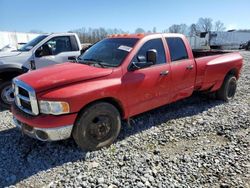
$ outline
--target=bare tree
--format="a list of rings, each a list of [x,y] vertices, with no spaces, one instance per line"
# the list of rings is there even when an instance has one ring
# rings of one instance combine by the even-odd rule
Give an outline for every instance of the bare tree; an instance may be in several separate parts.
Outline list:
[[[212,30],[212,25],[213,27],[212,21],[214,21],[210,18],[199,18],[198,23],[197,21],[197,26],[201,32],[208,32]]]
[[[101,40],[111,34],[115,34],[126,33],[123,30],[119,29],[114,29],[96,28],[91,28],[85,29],[87,28],[83,28],[79,29],[70,31],[71,32],[77,33],[79,37],[81,42],[84,43],[94,43],[100,40]]]
[[[214,26],[214,30],[217,31],[225,31],[226,27],[225,29],[224,23],[223,23],[219,20],[215,22]]]
[[[198,29],[196,24],[191,24],[189,28],[189,36],[195,36],[199,34],[200,33],[199,29]]]
[[[168,32],[172,33],[176,33],[187,34],[187,28],[188,28],[186,24],[178,24],[180,25],[176,24],[174,24],[168,28]]]
[[[145,33],[145,30],[141,28],[137,28],[135,31],[135,33]]]
[[[153,31],[152,29],[153,33],[154,33],[158,32],[157,31],[156,27],[153,27]]]
[[[29,31],[31,33],[41,34],[45,33],[41,30],[39,30],[33,29]]]
[[[176,24],[171,25],[168,29],[168,32],[171,33],[178,33],[180,30],[180,26]]]

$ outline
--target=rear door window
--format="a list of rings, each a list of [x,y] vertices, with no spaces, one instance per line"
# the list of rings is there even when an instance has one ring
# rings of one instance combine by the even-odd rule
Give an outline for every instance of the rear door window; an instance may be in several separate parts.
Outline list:
[[[171,61],[177,61],[181,60],[188,59],[188,55],[185,44],[184,43],[182,39],[177,37],[172,37],[170,38],[166,38],[167,43],[170,51]]]

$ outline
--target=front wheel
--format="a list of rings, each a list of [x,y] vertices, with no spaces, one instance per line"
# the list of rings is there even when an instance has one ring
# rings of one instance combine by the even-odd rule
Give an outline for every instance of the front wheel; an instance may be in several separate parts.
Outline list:
[[[5,81],[0,83],[0,105],[1,107],[9,109],[11,104],[14,100],[14,95],[12,87],[12,82],[10,81]]]
[[[221,87],[217,92],[216,95],[217,93],[217,98],[221,100],[223,100],[227,102],[234,98],[236,91],[237,85],[237,81],[236,77],[232,75],[227,75]]]
[[[121,126],[121,119],[120,114],[116,107],[109,103],[103,102],[98,102],[86,108],[80,115],[74,126],[73,135],[74,139],[78,145],[81,149],[92,150],[97,150],[103,147],[106,147],[112,144],[119,134]]]

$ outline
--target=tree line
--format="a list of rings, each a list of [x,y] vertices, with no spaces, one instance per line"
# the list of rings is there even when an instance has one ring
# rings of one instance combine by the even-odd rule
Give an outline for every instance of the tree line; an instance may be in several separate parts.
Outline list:
[[[226,29],[224,23],[219,20],[214,22],[213,21],[211,18],[199,18],[197,22],[198,23],[194,23],[189,26],[185,24],[175,24],[169,27],[165,32],[174,33],[179,33],[184,34],[188,36],[196,36],[203,32],[216,31],[225,31]]]
[[[218,21],[214,21],[210,18],[199,18],[197,22],[190,25],[184,24],[174,24],[162,31],[157,31],[157,27],[153,27],[152,30],[145,30],[142,28],[138,28],[132,33],[154,33],[158,32],[173,33],[179,33],[183,34],[187,36],[199,36],[201,32],[218,31],[225,31],[226,29],[224,23],[219,20]],[[121,34],[130,33],[130,32],[122,30],[123,29],[107,29],[102,27],[98,28],[86,28],[82,27],[84,28],[68,31],[71,32],[77,33],[82,43],[94,43],[108,36],[108,35],[117,34]],[[239,30],[237,31],[246,32],[250,32],[250,30]]]

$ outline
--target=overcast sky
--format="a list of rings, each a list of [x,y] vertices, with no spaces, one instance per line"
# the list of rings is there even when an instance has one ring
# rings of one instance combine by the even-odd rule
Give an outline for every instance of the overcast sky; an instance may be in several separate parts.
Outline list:
[[[224,23],[227,29],[250,29],[250,13],[249,15],[250,4],[250,0],[209,0],[205,1],[191,0],[186,1],[182,0],[175,0],[171,1],[163,0],[82,0],[44,0],[40,1],[30,0],[0,0],[0,30],[5,31],[19,31],[24,32],[32,30],[39,30],[45,32],[62,32],[85,27],[100,28],[98,27],[111,28],[118,28],[126,31],[133,32],[136,28],[140,27],[150,31],[155,26],[158,32],[166,29],[171,25],[184,23],[188,25],[192,23],[196,23],[199,17],[210,17],[215,21],[220,20]]]

